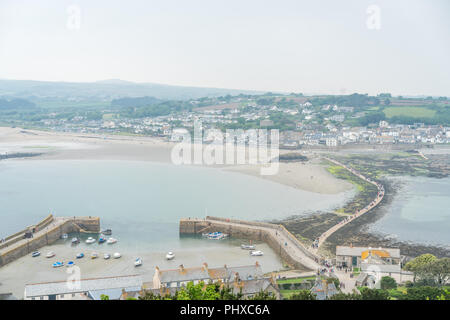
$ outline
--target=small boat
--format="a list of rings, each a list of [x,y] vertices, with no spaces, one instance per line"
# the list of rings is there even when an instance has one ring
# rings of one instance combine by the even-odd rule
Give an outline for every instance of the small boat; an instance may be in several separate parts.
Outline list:
[[[107,243],[108,244],[113,244],[117,243],[117,239],[110,237],[112,238],[108,238]]]
[[[113,258],[116,259],[120,258],[121,256],[121,254],[117,252],[113,254]]]
[[[68,234],[66,233],[65,233],[61,235],[61,239],[67,239],[68,238]]]
[[[104,259],[106,260],[110,259],[111,255],[110,257],[110,254],[106,254],[108,253],[104,254]]]
[[[248,250],[254,250],[255,248],[255,246],[253,245],[249,245],[241,244],[241,249]]]
[[[91,255],[91,259],[95,259],[98,258],[98,254],[95,252],[94,251]]]
[[[76,244],[80,243],[80,241],[77,237],[73,237],[75,238],[72,238],[71,242],[72,244]]]
[[[41,253],[38,251],[36,251],[32,253],[32,257],[35,257],[40,256]]]
[[[105,237],[101,236],[98,241],[99,244],[103,243],[107,241]]]
[[[77,257],[75,258],[80,259],[84,257],[84,253],[80,253],[75,256]]]
[[[258,250],[256,251],[251,251],[250,254],[252,256],[263,256],[263,252]]]
[[[66,267],[72,267],[76,264],[72,261],[69,261],[66,265]]]
[[[142,259],[140,258],[138,258],[136,259],[134,265],[135,263],[135,267],[141,266],[142,264]]]
[[[92,244],[93,243],[97,241],[92,237],[89,237],[85,242],[88,244]]]
[[[216,240],[220,240],[224,239],[228,237],[228,234],[227,234],[220,232],[213,232],[209,233],[203,233],[202,236],[207,238],[209,239]]]
[[[48,252],[46,256],[47,258],[51,258],[55,256],[55,253],[53,251],[49,251],[51,252]]]
[[[64,266],[64,262],[56,262],[52,264],[53,268],[56,268]]]
[[[173,252],[168,252],[166,255],[166,259],[169,260],[175,259],[174,258],[175,256]]]
[[[106,229],[100,232],[103,234],[106,235],[112,235],[112,230],[110,229]]]

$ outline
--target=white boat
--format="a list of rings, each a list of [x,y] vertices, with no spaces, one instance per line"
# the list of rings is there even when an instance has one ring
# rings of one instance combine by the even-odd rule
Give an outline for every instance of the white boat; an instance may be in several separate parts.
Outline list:
[[[68,238],[68,234],[66,233],[65,233],[61,235],[62,240],[63,239],[67,239]]]
[[[248,250],[254,250],[256,247],[253,245],[249,245],[241,244],[241,249]]]
[[[170,260],[174,259],[175,255],[173,252],[168,252],[166,255],[166,259],[169,260]]]
[[[94,252],[91,254],[91,259],[95,259],[98,258],[98,253]]]
[[[32,253],[32,257],[35,257],[40,256],[41,253],[38,251],[36,251]]]
[[[224,239],[228,237],[228,234],[227,234],[220,232],[212,232],[210,233],[206,233],[202,234],[202,236],[212,240],[220,240]]]
[[[71,242],[73,243],[71,244],[77,244],[81,241],[76,237],[72,238]]]
[[[134,263],[135,265],[135,267],[141,266],[142,264],[142,259],[141,258],[137,258]]]
[[[51,252],[48,252],[46,256],[47,258],[51,258],[55,256],[55,253],[53,251],[49,251]]]
[[[109,239],[108,237],[107,244],[112,244],[117,243],[117,239],[110,237]]]
[[[258,250],[256,251],[251,251],[250,254],[252,256],[262,256],[263,254],[263,252]]]
[[[53,268],[56,268],[64,266],[64,262],[56,262],[52,264]]]
[[[106,254],[108,253],[104,254],[104,259],[106,260],[110,259],[111,255],[110,257],[110,254]]]
[[[85,242],[88,244],[92,244],[93,243],[97,241],[92,237],[89,237]]]
[[[120,258],[121,256],[121,254],[117,252],[113,254],[113,258],[116,259]]]

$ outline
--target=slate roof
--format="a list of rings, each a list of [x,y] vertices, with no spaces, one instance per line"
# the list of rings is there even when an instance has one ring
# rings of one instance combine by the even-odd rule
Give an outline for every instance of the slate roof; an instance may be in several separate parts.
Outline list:
[[[54,295],[67,294],[85,292],[108,289],[121,288],[138,287],[142,287],[142,279],[140,275],[131,275],[129,276],[125,276],[107,277],[99,278],[81,279],[79,288],[72,286],[72,287],[68,285],[67,281],[48,282],[44,283],[27,284],[25,287],[25,297],[34,297]]]

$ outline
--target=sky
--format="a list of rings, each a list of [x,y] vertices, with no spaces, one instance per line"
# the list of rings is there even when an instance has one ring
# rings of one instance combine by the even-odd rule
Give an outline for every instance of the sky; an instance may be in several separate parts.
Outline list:
[[[423,95],[450,96],[450,1],[446,0],[317,0],[313,1],[289,0],[266,1],[262,0],[126,0],[82,0],[0,0],[0,79],[89,82],[110,79],[192,86],[269,91],[340,94],[389,92],[396,95]]]

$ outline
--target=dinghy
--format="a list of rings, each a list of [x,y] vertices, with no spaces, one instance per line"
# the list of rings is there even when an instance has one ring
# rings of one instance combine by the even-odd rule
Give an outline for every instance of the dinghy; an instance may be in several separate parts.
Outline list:
[[[32,257],[35,257],[40,256],[41,253],[38,251],[36,251],[32,253]]]
[[[80,253],[75,256],[77,257],[75,258],[80,259],[84,257],[84,253]]]
[[[48,252],[46,256],[47,258],[51,258],[55,256],[55,253],[53,251],[49,251],[51,252]]]
[[[111,239],[110,237],[107,241],[107,244],[113,244],[117,243],[117,239],[111,237]]]
[[[97,241],[92,237],[89,237],[85,242],[88,244],[92,244],[93,243]]]
[[[166,255],[166,259],[169,260],[175,259],[174,258],[175,256],[173,252],[168,252]]]
[[[140,258],[138,258],[136,259],[134,265],[135,263],[135,267],[141,266],[142,264],[142,259]]]
[[[113,258],[116,259],[120,258],[121,256],[121,254],[117,252],[113,254]]]
[[[251,251],[250,254],[252,256],[263,256],[263,252],[258,250],[256,251]]]

